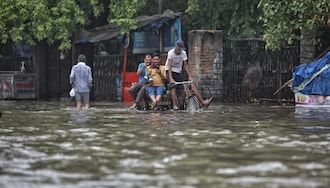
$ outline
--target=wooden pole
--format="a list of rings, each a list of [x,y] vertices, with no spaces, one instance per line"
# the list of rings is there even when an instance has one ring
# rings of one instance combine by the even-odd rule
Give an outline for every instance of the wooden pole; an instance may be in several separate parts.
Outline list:
[[[159,29],[159,53],[162,53],[163,51],[163,30],[161,29]],[[161,14],[162,14],[163,10],[163,0],[158,0],[158,13]]]
[[[162,14],[163,8],[163,0],[158,0],[158,13],[161,14]]]
[[[126,69],[128,62],[128,48],[124,48],[124,57],[122,71],[122,93],[121,98],[122,96],[122,102],[124,99],[124,93],[125,89],[124,86],[126,78]]]

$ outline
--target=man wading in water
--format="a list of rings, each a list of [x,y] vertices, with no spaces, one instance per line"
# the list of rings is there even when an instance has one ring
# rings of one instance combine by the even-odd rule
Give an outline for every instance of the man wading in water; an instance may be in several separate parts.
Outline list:
[[[80,109],[83,101],[85,104],[85,109],[89,109],[89,103],[90,97],[89,93],[92,86],[92,81],[93,81],[92,77],[91,68],[85,64],[86,62],[86,56],[81,54],[78,57],[78,62],[76,66],[75,64],[72,68],[70,76],[70,82],[72,85],[74,89],[75,93],[75,97],[77,104],[77,109]]]
[[[182,71],[184,69],[186,72],[188,76],[188,80],[192,80],[192,78],[187,65],[187,55],[185,51],[184,42],[180,40],[179,40],[175,42],[175,48],[172,49],[168,52],[167,59],[165,66],[165,69],[167,74],[168,80],[170,84],[174,84],[176,82],[181,82],[186,80]],[[196,88],[193,84],[191,84],[191,88],[194,94],[197,98],[202,106],[206,109],[207,109],[212,99],[212,98],[205,100],[203,98]],[[178,85],[171,88],[172,95],[172,98],[173,110],[178,110],[177,98],[176,93],[176,89],[179,89]]]

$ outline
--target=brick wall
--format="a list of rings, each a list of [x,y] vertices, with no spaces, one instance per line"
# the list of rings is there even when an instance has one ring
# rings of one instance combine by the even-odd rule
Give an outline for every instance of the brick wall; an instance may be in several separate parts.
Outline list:
[[[188,37],[188,49],[189,47],[188,55],[189,53],[188,61],[189,67],[196,85],[201,92],[204,98],[213,97],[214,99],[219,101],[222,100],[223,82],[222,78],[223,64],[223,35],[222,31],[216,30],[194,30],[189,32]]]

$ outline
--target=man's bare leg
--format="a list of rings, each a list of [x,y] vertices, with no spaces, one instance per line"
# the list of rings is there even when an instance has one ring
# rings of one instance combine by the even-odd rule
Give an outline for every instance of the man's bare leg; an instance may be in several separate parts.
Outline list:
[[[204,108],[208,108],[209,105],[212,99],[212,98],[205,100],[203,98],[200,93],[195,86],[196,85],[191,85],[192,89],[192,90],[194,94],[197,98],[200,103],[201,103]]]
[[[154,107],[157,107],[162,97],[162,95],[157,95],[156,98],[156,106]]]
[[[77,101],[77,103],[76,108],[79,109],[81,108],[82,104],[82,102],[81,101]]]
[[[151,108],[153,111],[157,103],[155,95],[151,95],[150,98],[152,102]]]
[[[133,110],[135,109],[139,109],[140,103],[142,102],[144,95],[145,97],[146,86],[143,86],[139,91],[135,99],[134,103],[129,109]]]
[[[86,110],[89,109],[90,105],[90,103],[88,102],[85,103],[85,108]]]
[[[178,110],[177,97],[176,92],[176,88],[172,88],[171,91],[171,96],[172,100],[173,110]]]

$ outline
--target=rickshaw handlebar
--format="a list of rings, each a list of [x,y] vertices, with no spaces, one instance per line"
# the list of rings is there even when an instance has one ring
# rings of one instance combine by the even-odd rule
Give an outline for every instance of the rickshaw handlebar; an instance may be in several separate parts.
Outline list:
[[[176,82],[174,82],[173,86],[178,85],[191,84],[193,83],[193,80],[188,81]]]

